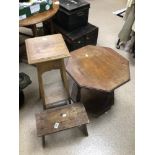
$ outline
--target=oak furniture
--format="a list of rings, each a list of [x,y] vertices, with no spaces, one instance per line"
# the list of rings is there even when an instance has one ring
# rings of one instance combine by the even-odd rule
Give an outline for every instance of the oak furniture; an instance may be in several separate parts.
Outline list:
[[[28,61],[29,64],[35,64],[37,68],[39,85],[39,90],[40,96],[43,100],[43,108],[46,109],[56,106],[60,102],[66,103],[69,101],[70,104],[70,97],[68,87],[64,62],[64,58],[66,58],[70,56],[69,52],[66,46],[61,34],[56,34],[54,35],[50,35],[26,39],[25,44],[26,42],[26,46]],[[44,88],[43,77],[42,79],[42,74],[48,71],[52,70],[53,69],[60,69],[61,78],[63,84],[54,85],[56,84],[54,83],[45,87]]]
[[[42,142],[43,148],[45,145],[45,135],[51,134],[57,132],[75,127],[80,127],[83,132],[87,137],[88,135],[88,133],[86,124],[90,123],[86,112],[84,106],[80,103],[73,103],[75,104],[71,104],[57,108],[47,110],[36,114],[36,120],[37,136],[42,137]]]
[[[72,77],[75,82],[75,84],[73,85],[71,97],[75,102],[79,102],[81,99],[81,89],[84,88],[90,89],[98,91],[102,91],[105,96],[105,93],[107,97],[103,103],[107,106],[103,109],[100,109],[99,115],[101,114],[110,108],[114,103],[114,90],[124,84],[128,81],[130,80],[129,64],[128,60],[127,60],[111,48],[88,45],[72,52],[71,51],[71,56],[68,61],[66,67],[68,74]]]

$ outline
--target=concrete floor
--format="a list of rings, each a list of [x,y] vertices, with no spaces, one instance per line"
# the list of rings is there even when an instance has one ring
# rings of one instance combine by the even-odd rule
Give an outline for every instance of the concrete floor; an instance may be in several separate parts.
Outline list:
[[[90,115],[90,123],[88,126],[89,137],[84,137],[82,133],[76,128],[64,131],[47,136],[46,139],[47,144],[45,149],[42,148],[41,143],[41,139],[36,136],[35,113],[42,111],[42,105],[38,95],[38,85],[36,68],[24,63],[20,63],[19,68],[20,72],[24,72],[30,76],[33,83],[27,87],[24,91],[25,95],[25,104],[20,111],[20,118],[19,127],[20,131],[19,135],[20,145],[20,155],[84,155],[135,155],[135,124],[134,120],[135,114],[134,93],[135,71],[134,62],[130,54],[122,50],[118,50],[114,47],[117,40],[117,36],[123,24],[123,20],[118,17],[113,15],[112,12],[118,9],[124,8],[126,4],[126,0],[88,0],[91,4],[89,15],[89,22],[99,27],[98,45],[102,46],[106,46],[110,47],[114,49],[119,53],[130,61],[130,65],[131,81],[122,86],[115,91],[115,104],[108,112],[101,116],[97,118],[95,118]],[[53,76],[47,75],[47,80],[57,79],[58,75],[55,71],[52,75]]]

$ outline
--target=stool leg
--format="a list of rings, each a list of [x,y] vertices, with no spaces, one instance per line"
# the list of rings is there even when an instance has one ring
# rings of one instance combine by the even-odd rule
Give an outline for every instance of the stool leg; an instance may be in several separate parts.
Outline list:
[[[45,136],[42,136],[42,145],[44,149],[45,146]]]
[[[74,81],[72,88],[71,96],[73,101],[76,102],[80,102],[81,98],[81,89]]]
[[[89,136],[88,135],[87,125],[85,124],[80,127],[80,128],[84,134],[85,136]]]

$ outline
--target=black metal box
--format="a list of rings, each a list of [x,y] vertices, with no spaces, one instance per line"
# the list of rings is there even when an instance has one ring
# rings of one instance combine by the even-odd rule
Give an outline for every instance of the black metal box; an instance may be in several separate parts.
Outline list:
[[[54,21],[65,29],[70,31],[79,27],[82,26],[86,25],[88,22],[88,17],[90,4],[87,2],[83,0],[59,0],[60,2],[60,6],[59,10],[55,16]]]
[[[97,44],[98,32],[98,27],[95,26],[89,23],[87,25],[80,28],[74,30],[70,32],[65,30],[61,27],[54,23],[53,24],[55,33],[60,33],[62,34],[67,46],[70,52],[71,51],[72,51],[87,45],[95,45]]]

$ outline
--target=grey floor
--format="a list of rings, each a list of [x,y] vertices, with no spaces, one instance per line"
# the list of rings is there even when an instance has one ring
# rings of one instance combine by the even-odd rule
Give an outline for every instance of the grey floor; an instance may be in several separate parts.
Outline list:
[[[30,76],[33,83],[27,87],[24,91],[25,95],[25,104],[23,108],[19,111],[20,115],[19,127],[20,131],[19,133],[20,147],[20,155],[87,155],[135,155],[135,119],[134,121],[135,113],[134,94],[135,70],[134,61],[130,54],[122,50],[123,49],[118,50],[114,47],[117,40],[117,35],[121,28],[123,24],[123,20],[118,17],[113,15],[112,12],[125,7],[127,1],[123,0],[88,0],[91,4],[89,15],[89,22],[99,27],[98,45],[102,46],[106,46],[110,47],[114,49],[123,56],[128,59],[130,63],[130,67],[131,81],[122,86],[115,91],[115,104],[108,112],[101,116],[97,118],[95,118],[89,115],[90,121],[88,128],[89,136],[85,138],[79,129],[77,128],[72,129],[53,134],[46,137],[47,146],[44,150],[41,145],[41,140],[36,134],[35,113],[42,111],[42,104],[39,99],[38,90],[38,85],[36,68],[25,63],[20,63],[19,68],[20,72],[24,72]],[[58,74],[55,70],[51,75],[47,74],[46,80],[53,80],[58,79]]]

